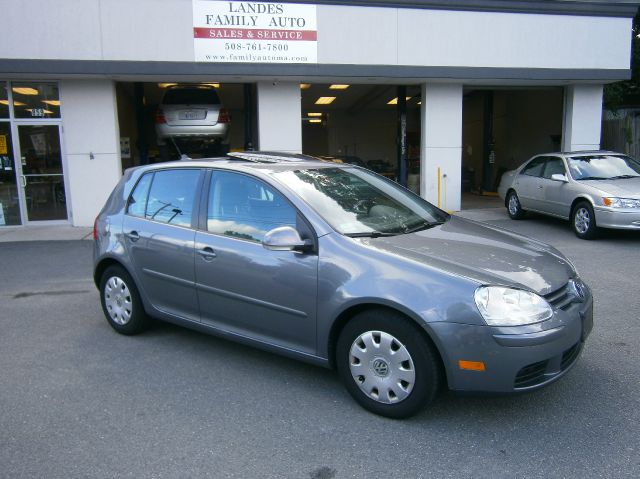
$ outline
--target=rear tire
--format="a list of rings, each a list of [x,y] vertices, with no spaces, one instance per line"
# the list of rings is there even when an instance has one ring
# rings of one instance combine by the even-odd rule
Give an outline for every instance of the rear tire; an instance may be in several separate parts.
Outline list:
[[[526,213],[522,208],[518,197],[515,191],[511,190],[508,194],[506,204],[508,213],[511,219],[518,220],[524,218]]]
[[[378,309],[360,313],[347,323],[339,337],[336,350],[336,363],[339,374],[347,390],[362,407],[376,414],[397,419],[411,417],[433,401],[440,386],[441,376],[439,356],[434,347],[418,326],[402,315],[393,311]]]
[[[101,305],[106,318],[111,327],[119,333],[126,335],[138,334],[148,328],[150,324],[150,319],[145,312],[136,285],[127,271],[121,266],[114,265],[107,268],[101,277],[100,286]]]
[[[595,219],[595,215],[592,207],[587,201],[582,201],[574,207],[571,217],[571,223],[573,231],[578,238],[587,240],[595,238],[597,235],[597,227]]]

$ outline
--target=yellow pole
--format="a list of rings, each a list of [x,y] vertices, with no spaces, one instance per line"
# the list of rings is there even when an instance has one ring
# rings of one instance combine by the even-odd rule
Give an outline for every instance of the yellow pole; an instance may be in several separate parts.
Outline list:
[[[437,172],[437,205],[439,209],[440,207],[440,167],[438,167]]]

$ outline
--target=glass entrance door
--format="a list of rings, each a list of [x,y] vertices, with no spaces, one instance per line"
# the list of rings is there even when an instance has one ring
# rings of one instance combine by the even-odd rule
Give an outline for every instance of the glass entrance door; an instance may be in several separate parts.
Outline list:
[[[68,220],[67,211],[59,124],[41,125],[17,125],[20,156],[20,171],[21,185],[24,192],[23,196],[27,221]]]
[[[11,131],[11,127],[10,122],[0,121],[0,226],[21,224],[18,190],[16,178],[17,173],[16,171],[13,150],[13,145]]]

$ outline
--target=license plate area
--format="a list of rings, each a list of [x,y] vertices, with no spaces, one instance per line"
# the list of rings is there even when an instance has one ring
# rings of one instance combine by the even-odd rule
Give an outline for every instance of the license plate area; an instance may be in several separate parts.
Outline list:
[[[206,110],[181,110],[179,113],[179,120],[203,120],[206,116]]]

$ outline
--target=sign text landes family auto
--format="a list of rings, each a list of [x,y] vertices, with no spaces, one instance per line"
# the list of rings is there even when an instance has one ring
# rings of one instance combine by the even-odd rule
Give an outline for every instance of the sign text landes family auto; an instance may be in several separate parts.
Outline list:
[[[194,36],[195,61],[204,62],[243,63],[317,63],[317,27],[316,6],[285,3],[204,0],[193,0]]]

